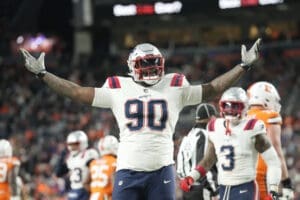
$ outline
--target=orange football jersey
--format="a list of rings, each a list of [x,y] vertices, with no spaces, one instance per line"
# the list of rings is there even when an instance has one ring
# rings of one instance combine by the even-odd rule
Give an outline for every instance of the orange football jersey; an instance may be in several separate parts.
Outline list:
[[[252,109],[249,109],[247,114],[263,121],[265,123],[267,130],[271,123],[272,124],[282,124],[282,119],[279,113],[274,111],[267,110],[255,108],[250,108]],[[267,187],[267,166],[261,156],[260,155],[257,164],[257,171],[256,180],[258,184],[259,187],[260,197],[261,200],[264,200],[268,194]]]
[[[8,180],[8,175],[13,168],[20,165],[20,161],[16,158],[14,157],[10,157],[12,158],[0,158],[0,200],[9,200],[10,198],[10,186]]]
[[[113,184],[113,178],[116,168],[116,157],[115,157],[111,155],[105,155],[100,158],[92,161],[89,166],[90,170],[91,177],[90,190],[91,194],[90,196],[90,200],[99,200],[110,199],[112,198]]]

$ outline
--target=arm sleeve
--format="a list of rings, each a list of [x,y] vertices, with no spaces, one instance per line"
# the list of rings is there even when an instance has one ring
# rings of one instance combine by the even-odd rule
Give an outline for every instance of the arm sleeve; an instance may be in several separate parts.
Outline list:
[[[92,104],[92,106],[97,107],[107,108],[111,108],[112,106],[112,96],[111,89],[104,87],[100,88],[95,88],[95,93],[94,98]]]
[[[187,81],[185,77],[184,78],[183,96],[183,105],[185,106],[190,105],[194,105],[198,104],[202,102],[202,85],[190,85],[188,81]]]
[[[266,163],[268,167],[267,172],[267,181],[269,185],[277,185],[277,187],[280,183],[282,171],[281,168],[281,164],[279,159],[273,146],[270,147],[270,148],[265,151],[261,154],[262,157]]]

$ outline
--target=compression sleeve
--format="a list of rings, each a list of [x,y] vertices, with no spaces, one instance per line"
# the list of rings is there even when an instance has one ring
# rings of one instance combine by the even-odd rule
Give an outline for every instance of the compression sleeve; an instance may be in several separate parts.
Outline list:
[[[270,186],[273,185],[274,185],[278,186],[280,183],[282,171],[281,168],[281,164],[279,159],[273,146],[270,147],[270,148],[265,151],[261,154],[262,157],[266,163],[268,167],[267,174],[267,181]]]

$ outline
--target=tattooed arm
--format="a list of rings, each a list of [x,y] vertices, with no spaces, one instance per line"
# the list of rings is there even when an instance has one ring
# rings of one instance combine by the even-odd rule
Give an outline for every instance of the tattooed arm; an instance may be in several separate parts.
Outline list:
[[[202,160],[200,161],[199,161],[198,165],[201,165],[206,171],[210,170],[215,163],[216,163],[217,159],[215,152],[215,148],[213,143],[209,140],[208,139],[208,143],[207,150]]]
[[[43,78],[42,79],[47,85],[57,93],[61,95],[69,98],[76,101],[87,104],[91,105],[94,97],[94,88],[90,87],[84,87],[80,86],[77,84],[59,77],[51,73],[47,72]]]
[[[238,65],[226,73],[216,78],[210,82],[202,85],[203,91],[203,100],[205,101],[209,100],[219,94],[220,94],[232,85],[238,80],[239,80],[244,73],[249,70],[251,65],[256,61],[258,60],[259,56],[259,49],[261,41],[260,37],[256,41],[251,48],[247,51],[245,45],[242,45],[241,50],[241,57],[242,63]]]
[[[240,79],[242,75],[246,72],[245,69],[242,68],[241,65],[238,65],[232,69],[224,74],[216,78],[210,82],[205,84],[202,84],[203,92],[203,101],[206,101],[211,99],[219,94],[220,94],[232,85],[238,80]]]

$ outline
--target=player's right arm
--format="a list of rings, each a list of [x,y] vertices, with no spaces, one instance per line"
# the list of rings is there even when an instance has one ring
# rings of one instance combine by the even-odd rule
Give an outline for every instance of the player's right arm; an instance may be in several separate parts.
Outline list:
[[[272,197],[278,195],[279,186],[281,178],[281,172],[282,174],[281,168],[281,164],[279,159],[274,148],[265,134],[260,134],[255,136],[255,147],[256,149],[260,154],[266,163],[268,167],[267,174],[267,178],[269,186],[270,194]]]
[[[20,50],[25,61],[25,66],[28,70],[36,75],[41,79],[52,89],[57,93],[61,95],[69,98],[76,101],[87,104],[91,105],[93,101],[94,97],[94,88],[90,87],[83,87],[77,84],[67,80],[59,77],[51,73],[46,71],[44,63],[44,59],[45,53],[41,54],[38,59],[32,56],[29,52],[24,49],[20,49]]]
[[[183,191],[188,192],[194,182],[195,181],[205,176],[207,171],[211,169],[214,164],[216,163],[217,159],[217,157],[215,153],[215,148],[213,143],[209,140],[208,141],[207,150],[202,160],[200,161],[199,162],[195,169],[192,170],[187,177],[186,177],[180,181],[180,187]]]

